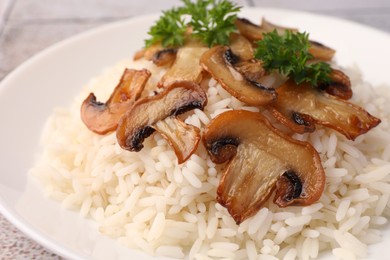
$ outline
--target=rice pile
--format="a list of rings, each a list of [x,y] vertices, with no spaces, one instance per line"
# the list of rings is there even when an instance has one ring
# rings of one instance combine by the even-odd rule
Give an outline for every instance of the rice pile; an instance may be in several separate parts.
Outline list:
[[[327,250],[340,259],[353,259],[367,256],[368,245],[381,241],[381,232],[389,217],[390,171],[390,113],[388,87],[373,88],[362,82],[360,73],[354,67],[348,73],[353,84],[354,96],[353,101],[383,121],[379,126],[352,142],[336,132],[320,127],[313,134],[295,135],[297,139],[310,141],[320,154],[327,177],[325,190],[320,200],[311,206],[280,209],[270,201],[254,216],[237,226],[226,210],[215,201],[221,168],[209,159],[202,144],[191,158],[182,165],[178,165],[174,152],[158,132],[145,140],[144,149],[137,153],[122,150],[116,142],[115,133],[102,136],[95,134],[86,128],[80,119],[80,104],[90,92],[94,92],[99,100],[105,101],[116,85],[125,67],[150,69],[153,75],[149,82],[149,87],[153,87],[163,72],[150,63],[123,61],[89,83],[74,101],[70,108],[58,108],[49,119],[43,134],[43,154],[31,172],[42,181],[47,195],[62,202],[66,208],[78,209],[82,216],[94,218],[99,224],[101,232],[132,248],[139,249],[151,255],[196,259],[310,259],[318,257],[320,252]],[[257,108],[247,107],[229,94],[212,79],[207,90],[208,104],[204,111],[196,110],[189,114],[185,122],[202,128],[217,114],[230,109],[245,109],[258,112]]]

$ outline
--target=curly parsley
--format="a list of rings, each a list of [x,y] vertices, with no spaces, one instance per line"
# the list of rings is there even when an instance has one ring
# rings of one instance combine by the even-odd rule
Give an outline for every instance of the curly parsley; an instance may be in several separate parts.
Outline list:
[[[229,34],[235,30],[234,20],[237,18],[237,13],[242,9],[228,0],[197,0],[193,2],[190,0],[182,0],[184,7],[175,8],[165,11],[158,21],[153,25],[148,33],[152,37],[144,42],[147,47],[155,43],[160,42],[165,47],[169,46],[174,47],[183,46],[185,37],[188,26],[192,28],[192,35],[200,40],[209,47],[220,44],[229,44]],[[185,23],[185,19],[189,19],[189,23]]]
[[[306,63],[314,57],[309,52],[310,45],[307,33],[294,33],[290,31],[286,31],[283,35],[280,35],[275,31],[265,34],[264,35],[263,40],[257,42],[258,46],[255,52],[255,57],[263,61],[264,68],[268,71],[276,70],[294,80],[297,85],[306,82],[314,86],[324,83],[327,83],[331,80],[329,75],[331,71],[330,65],[324,62]]]
[[[187,29],[187,25],[182,17],[184,13],[183,8],[173,8],[163,12],[163,14],[160,18],[150,29],[148,33],[152,38],[145,40],[146,47],[150,47],[153,44],[159,42],[165,47],[168,46],[180,46],[184,44],[185,33]]]

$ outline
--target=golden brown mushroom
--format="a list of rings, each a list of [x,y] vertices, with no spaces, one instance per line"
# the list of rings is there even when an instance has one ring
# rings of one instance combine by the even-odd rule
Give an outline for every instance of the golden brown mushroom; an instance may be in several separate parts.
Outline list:
[[[280,34],[282,34],[287,30],[294,32],[298,30],[294,28],[289,28],[276,25],[271,23],[264,18],[263,17],[261,25],[257,25],[248,20],[244,18],[238,18],[235,20],[235,24],[241,35],[242,35],[249,40],[253,42],[254,41],[258,41],[263,39],[263,34],[271,32],[275,30]]]
[[[310,41],[309,53],[316,59],[322,60],[325,61],[330,61],[333,57],[336,51],[333,49],[318,42],[314,41]]]
[[[277,89],[279,99],[269,108],[274,117],[293,131],[298,133],[311,132],[315,130],[315,124],[319,124],[337,130],[349,139],[353,140],[360,135],[365,133],[374,127],[378,125],[381,121],[377,118],[371,115],[362,108],[347,101],[325,93],[307,84],[302,84],[298,86],[292,81],[289,81]]]
[[[229,46],[231,50],[235,55],[239,56],[241,60],[245,61],[250,60],[254,58],[254,50],[251,42],[248,40],[243,36],[237,33],[232,33],[230,36],[230,44]]]
[[[200,83],[202,76],[202,68],[199,64],[199,60],[202,55],[208,48],[204,47],[194,46],[187,46],[179,49],[174,63],[164,75],[158,83],[158,87],[167,87],[176,82],[177,81],[191,81],[196,83]]]
[[[120,81],[109,98],[106,103],[98,102],[94,94],[90,93],[88,97],[83,101],[81,108],[81,119],[88,128],[94,132],[100,134],[105,134],[116,129],[119,119],[133,104],[141,95],[147,81],[152,74],[146,69],[141,70],[125,69]]]
[[[262,106],[274,102],[277,97],[275,90],[273,88],[265,86],[258,82],[248,80],[245,76],[240,73],[234,66],[239,62],[240,58],[236,55],[226,46],[215,46],[203,54],[200,61],[202,67],[228,91],[232,95],[241,101],[254,106]],[[259,71],[262,69],[260,66]]]
[[[172,148],[173,148],[178,159],[178,163],[180,164],[186,161],[194,152],[198,146],[200,139],[200,131],[197,127],[187,124],[183,122],[179,119],[173,116],[171,116],[159,121],[153,125],[153,128],[161,134],[168,142]]]
[[[226,207],[231,215],[238,224],[256,213],[263,205],[275,189],[277,191],[273,202],[282,208],[291,205],[308,205],[318,200],[323,192],[325,181],[325,176],[318,153],[309,143],[296,140],[282,133],[276,129],[259,113],[240,110],[233,110],[221,114],[212,120],[205,130],[203,140],[212,160],[217,163],[229,161],[222,175],[217,191],[217,202]]]
[[[328,83],[318,85],[320,89],[325,91],[329,94],[346,100],[351,98],[353,94],[351,86],[351,82],[348,76],[340,70],[332,69],[331,73],[330,74],[330,82]]]
[[[138,60],[139,59],[144,58],[147,60],[152,61],[155,65],[160,66],[169,66],[175,61],[176,57],[177,49],[175,48],[170,48],[164,47],[160,44],[155,44],[153,45],[137,52],[134,56],[134,60]]]
[[[144,98],[135,103],[131,109],[124,115],[119,122],[116,133],[119,145],[124,149],[131,151],[140,151],[143,147],[142,141],[150,135],[158,128],[168,140],[170,144],[174,147],[175,151],[178,155],[179,161],[182,161],[189,157],[195,149],[200,138],[196,136],[198,132],[192,128],[183,126],[178,120],[172,120],[166,121],[168,117],[177,115],[196,108],[202,109],[207,104],[207,97],[204,91],[199,85],[192,82],[176,82],[158,94],[154,96]],[[178,136],[186,129],[190,129],[191,133],[187,133],[189,136]],[[183,145],[187,145],[187,147],[178,147]],[[184,143],[189,141],[192,143]],[[164,120],[166,122],[159,122]]]

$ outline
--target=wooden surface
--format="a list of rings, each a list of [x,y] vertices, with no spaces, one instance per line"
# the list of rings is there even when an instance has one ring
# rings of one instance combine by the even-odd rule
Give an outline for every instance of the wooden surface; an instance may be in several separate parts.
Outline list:
[[[0,80],[5,77],[8,73],[20,64],[38,52],[59,41],[86,30],[117,20],[139,15],[158,12],[174,5],[180,4],[180,0],[117,0],[113,1],[107,0],[0,0]],[[390,0],[384,0],[297,0],[236,0],[241,6],[259,6],[301,10],[323,14],[347,19],[374,27],[385,31],[390,32]],[[26,237],[0,215],[0,259],[62,259],[48,251]]]

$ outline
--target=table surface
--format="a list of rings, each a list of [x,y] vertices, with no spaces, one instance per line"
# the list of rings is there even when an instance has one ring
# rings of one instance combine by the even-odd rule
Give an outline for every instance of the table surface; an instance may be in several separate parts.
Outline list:
[[[12,70],[20,64],[38,52],[55,43],[69,37],[92,28],[114,21],[138,15],[160,12],[160,11],[180,4],[181,0],[150,0],[146,1],[132,0],[38,0],[0,0],[0,81]],[[248,7],[255,6],[300,10],[328,15],[346,19],[371,26],[390,33],[390,0],[329,0],[325,1],[319,0],[235,0],[242,6]],[[19,231],[0,214],[0,259],[62,259],[28,238]]]

